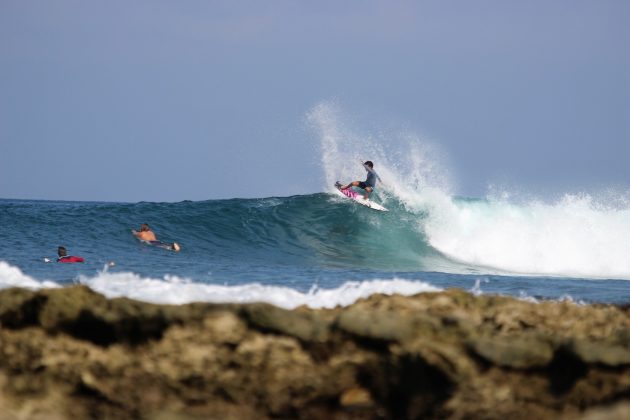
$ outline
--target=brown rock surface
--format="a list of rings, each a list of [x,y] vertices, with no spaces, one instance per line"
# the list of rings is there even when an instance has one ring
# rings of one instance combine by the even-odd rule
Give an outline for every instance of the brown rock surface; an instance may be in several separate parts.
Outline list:
[[[34,292],[21,289],[0,290],[0,419],[133,418],[143,419],[270,418],[452,418],[520,419],[531,418],[622,418],[630,405],[630,314],[627,308],[608,306],[580,306],[565,302],[529,303],[506,297],[476,296],[456,290],[405,297],[376,295],[345,308],[329,310],[298,309],[289,311],[266,304],[232,305],[194,304],[175,306],[149,304],[125,299],[107,299],[83,286]]]

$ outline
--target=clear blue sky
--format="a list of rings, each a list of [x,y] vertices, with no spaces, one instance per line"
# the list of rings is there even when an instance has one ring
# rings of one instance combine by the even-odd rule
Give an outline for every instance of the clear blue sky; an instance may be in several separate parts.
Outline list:
[[[428,135],[449,155],[460,195],[483,196],[488,184],[505,182],[536,190],[630,187],[630,1],[313,1],[40,1],[2,0],[0,4],[0,198],[21,198],[114,201],[170,201],[300,194],[324,190],[316,140],[305,124],[305,116],[314,105],[334,98],[348,114],[375,125],[396,125]]]

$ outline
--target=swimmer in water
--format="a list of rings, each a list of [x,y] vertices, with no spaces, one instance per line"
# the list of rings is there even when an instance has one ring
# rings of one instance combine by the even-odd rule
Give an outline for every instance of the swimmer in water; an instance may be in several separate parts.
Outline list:
[[[57,262],[64,263],[76,263],[81,262],[82,264],[85,260],[81,257],[75,256],[69,256],[68,257],[66,248],[62,246],[58,246],[58,257]]]

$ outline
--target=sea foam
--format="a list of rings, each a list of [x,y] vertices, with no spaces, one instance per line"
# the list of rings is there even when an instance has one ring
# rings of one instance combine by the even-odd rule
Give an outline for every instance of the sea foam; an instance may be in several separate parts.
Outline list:
[[[596,202],[588,195],[565,195],[562,199],[551,203],[536,201],[516,204],[503,200],[456,201],[450,200],[438,203],[423,226],[431,246],[453,259],[477,266],[498,268],[511,273],[596,278],[630,279],[630,208],[608,208]]]
[[[58,284],[50,281],[39,281],[25,274],[17,267],[11,265],[4,261],[0,261],[0,289],[15,287],[34,289],[60,287]]]
[[[166,276],[160,279],[143,277],[137,274],[128,272],[111,272],[105,269],[94,277],[78,276],[77,283],[85,285],[109,298],[124,297],[159,304],[184,304],[194,302],[227,303],[242,303],[265,302],[287,309],[291,309],[304,305],[313,308],[333,308],[337,306],[346,306],[374,294],[399,295],[411,295],[423,292],[433,292],[442,290],[424,282],[399,279],[379,279],[347,282],[336,288],[328,289],[316,287],[305,293],[286,287],[252,283],[240,285],[221,285],[201,283],[175,276]],[[20,269],[0,260],[0,288],[19,287],[35,289],[61,286],[53,282],[36,280],[22,273]]]

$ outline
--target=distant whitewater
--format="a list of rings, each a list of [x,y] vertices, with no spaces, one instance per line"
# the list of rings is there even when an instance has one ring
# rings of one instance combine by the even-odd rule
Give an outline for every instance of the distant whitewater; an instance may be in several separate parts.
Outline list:
[[[126,296],[163,303],[182,303],[195,300],[242,302],[265,300],[283,307],[344,305],[372,293],[415,293],[449,287],[460,287],[477,292],[502,293],[528,298],[573,299],[589,302],[630,302],[630,205],[628,200],[596,200],[587,194],[565,196],[555,201],[529,200],[513,201],[504,197],[468,198],[455,196],[439,150],[411,133],[364,134],[347,125],[339,108],[324,102],[311,110],[306,117],[320,148],[324,184],[322,193],[299,196],[170,203],[102,203],[0,200],[0,287],[20,286],[34,288],[83,283],[110,296]],[[350,181],[366,175],[358,160],[370,158],[383,181],[372,197],[391,210],[387,213],[376,212],[332,194],[334,181]],[[183,251],[176,253],[140,244],[129,231],[145,222],[150,224],[160,240],[180,242]],[[87,260],[85,264],[44,263],[44,258],[54,259],[59,244]]]

